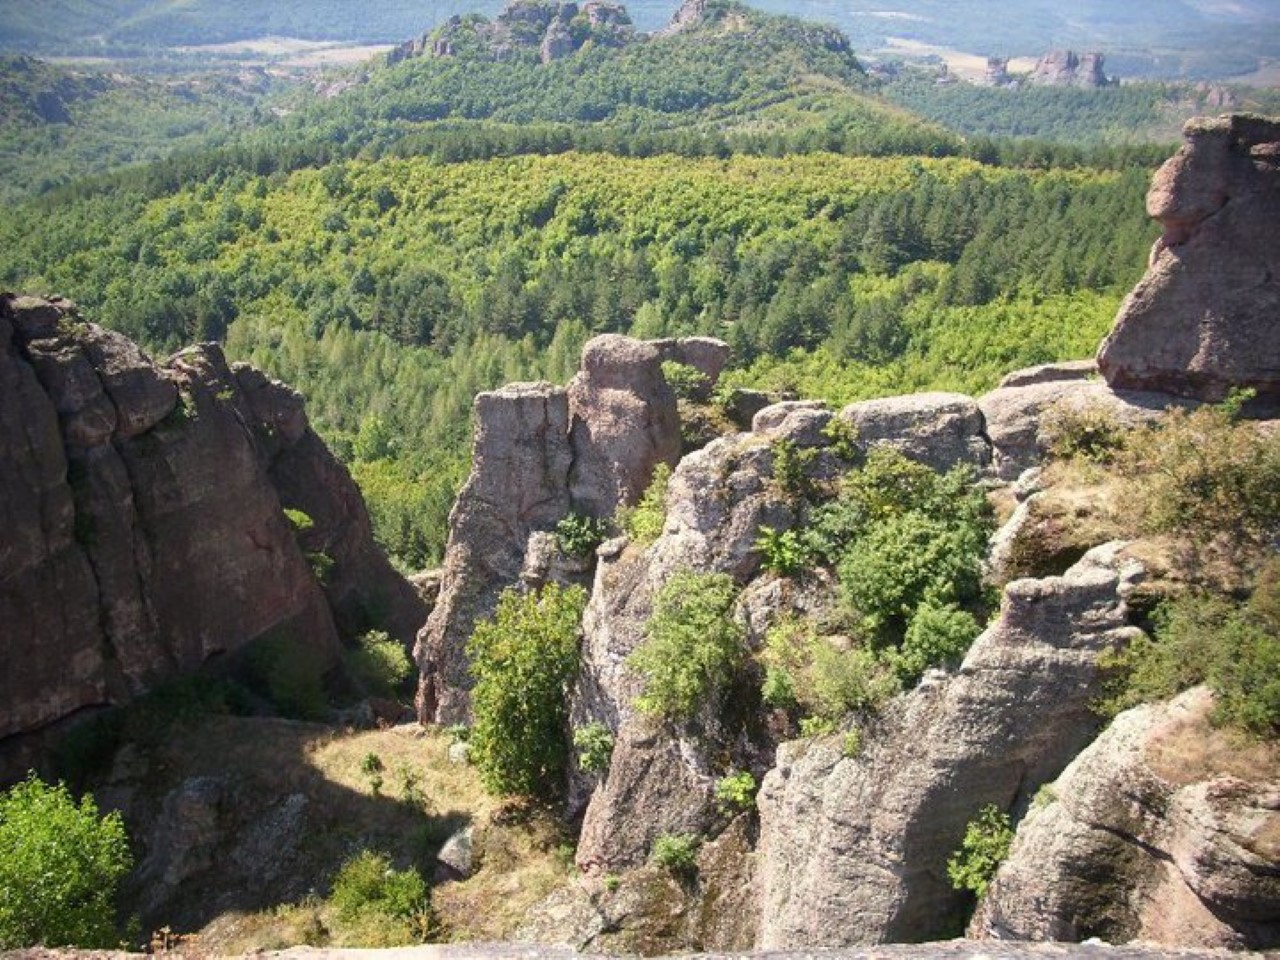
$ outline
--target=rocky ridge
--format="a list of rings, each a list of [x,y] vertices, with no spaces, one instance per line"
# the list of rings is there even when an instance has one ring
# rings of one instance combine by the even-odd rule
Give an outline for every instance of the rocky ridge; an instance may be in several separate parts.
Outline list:
[[[26,769],[21,738],[86,709],[124,703],[168,677],[189,673],[264,636],[290,637],[317,659],[332,661],[343,637],[382,623],[406,639],[425,609],[373,544],[367,514],[353,482],[311,430],[298,394],[245,365],[229,365],[217,345],[196,345],[157,365],[126,338],[81,320],[70,302],[4,295],[0,300],[0,460],[0,514],[6,534],[0,546],[0,655],[5,665],[0,713],[0,743],[15,769]],[[283,508],[303,510],[312,520],[311,529],[297,536]],[[308,554],[326,556],[332,573],[318,580]]]
[[[1042,56],[1028,77],[1027,82],[1033,85],[1087,88],[1092,89],[1113,85],[1116,81],[1108,79],[1104,71],[1105,56],[1097,51],[1080,54],[1070,50],[1053,50]]]

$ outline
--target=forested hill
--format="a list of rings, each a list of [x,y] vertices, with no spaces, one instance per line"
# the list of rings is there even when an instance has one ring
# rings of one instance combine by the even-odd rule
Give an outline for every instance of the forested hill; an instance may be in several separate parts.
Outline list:
[[[351,466],[370,501],[380,538],[408,565],[421,566],[440,556],[447,510],[464,467],[473,393],[508,380],[567,376],[588,336],[606,330],[645,336],[709,333],[729,339],[738,359],[726,382],[797,391],[835,401],[928,388],[987,389],[1009,368],[1091,353],[1122,295],[1139,276],[1153,235],[1141,201],[1155,153],[1142,157],[962,140],[876,98],[849,49],[810,41],[813,29],[727,4],[713,4],[710,14],[690,30],[615,49],[589,49],[544,65],[539,58],[424,57],[372,69],[356,87],[324,103],[311,103],[220,150],[198,152],[54,192],[0,221],[0,286],[71,296],[94,318],[163,351],[198,338],[223,340],[233,358],[250,359],[306,392],[313,422]]]

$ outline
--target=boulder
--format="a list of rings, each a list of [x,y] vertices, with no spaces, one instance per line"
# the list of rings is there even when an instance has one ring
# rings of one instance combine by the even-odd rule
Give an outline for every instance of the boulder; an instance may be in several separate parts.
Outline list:
[[[1081,940],[1097,936],[1113,943],[1135,940],[1182,948],[1272,949],[1280,945],[1280,757],[1274,746],[1234,743],[1208,725],[1213,695],[1199,687],[1165,704],[1145,706],[1124,713],[1037,798],[970,926],[969,936],[1013,940]]]
[[[1147,198],[1148,212],[1161,223],[1164,232],[1154,246],[1147,273],[1122,304],[1113,327],[1098,351],[1098,367],[1109,384],[1118,389],[1158,391],[1200,401],[1221,402],[1233,387],[1257,390],[1259,407],[1273,408],[1280,403],[1280,244],[1276,243],[1275,224],[1280,221],[1280,122],[1240,115],[1188,121],[1182,147],[1156,174]]]
[[[908,457],[941,472],[961,464],[983,470],[991,461],[990,444],[984,434],[984,419],[977,403],[966,395],[950,393],[922,393],[860,402],[845,407],[837,416],[854,427],[859,443],[866,447],[882,444],[890,445]]]
[[[930,672],[915,690],[898,698],[863,728],[863,747],[855,757],[846,756],[838,736],[783,744],[758,796],[761,835],[756,857],[762,921],[758,947],[776,949],[929,940],[957,934],[964,914],[964,901],[946,879],[946,860],[962,839],[967,823],[988,803],[1008,811],[1026,803],[1041,785],[1053,779],[1096,733],[1098,722],[1089,704],[1102,691],[1098,655],[1129,641],[1137,632],[1127,624],[1126,596],[1142,573],[1113,543],[1090,552],[1062,577],[1016,581],[1006,586],[1000,617],[976,640],[955,676]]]

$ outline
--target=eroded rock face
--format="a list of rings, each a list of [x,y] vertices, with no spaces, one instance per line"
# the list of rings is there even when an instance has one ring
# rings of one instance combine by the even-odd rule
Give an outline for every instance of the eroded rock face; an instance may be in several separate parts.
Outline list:
[[[471,685],[464,647],[477,621],[492,614],[503,590],[519,582],[530,533],[552,529],[570,510],[568,479],[571,462],[568,395],[564,389],[545,383],[524,383],[476,396],[472,470],[452,509],[439,600],[418,637],[415,654],[421,673],[418,697],[419,717],[427,722],[465,722]]]
[[[286,486],[317,484],[307,495],[308,511],[333,558],[344,598],[383,592],[392,602],[399,577],[367,560],[376,553],[354,484],[309,430],[299,397],[251,371],[233,371],[215,345],[196,346],[158,366],[124,337],[78,320],[71,303],[5,295],[0,301],[0,455],[0,522],[5,532],[0,548],[0,739],[37,730],[85,707],[123,703],[167,677],[190,671],[263,635],[290,635],[326,661],[336,655],[338,635],[329,605],[281,507]],[[266,403],[263,394],[288,392],[288,403]]]
[[[674,466],[680,455],[681,441],[676,399],[661,370],[664,360],[693,365],[713,385],[729,354],[725,343],[708,338],[642,341],[615,335],[593,338],[584,348],[581,370],[566,389],[546,384],[517,384],[477,397],[472,472],[453,509],[439,600],[419,637],[416,655],[422,674],[417,705],[423,722],[459,722],[467,719],[469,678],[464,647],[477,621],[491,614],[503,589],[517,585],[535,587],[549,581],[589,583],[591,566],[559,555],[550,532],[570,511],[599,518],[611,518],[621,504],[633,505],[641,498],[660,462]]]
[[[1182,947],[1275,948],[1280,942],[1280,754],[1257,745],[1250,758],[1231,757],[1240,747],[1220,744],[1215,758],[1208,719],[1213,697],[1202,687],[1163,705],[1144,706],[1124,713],[1062,773],[1021,824],[1009,856],[997,874],[970,927],[970,936],[1022,940],[1081,940],[1096,936],[1113,943],[1134,940]]]
[[[1098,366],[1108,383],[1117,388],[1163,392],[1203,401],[1222,401],[1232,387],[1252,387],[1264,406],[1280,404],[1280,248],[1275,225],[1280,221],[1280,122],[1247,116],[1227,116],[1212,120],[1191,120],[1184,129],[1184,145],[1156,174],[1147,198],[1148,211],[1165,229],[1153,249],[1148,272],[1127,298],[1098,354]]]
[[[840,412],[840,418],[853,426],[859,442],[865,446],[887,444],[905,455],[939,471],[945,471],[959,465],[966,465],[978,470],[986,469],[991,460],[991,445],[984,434],[983,416],[976,402],[966,395],[951,393],[924,393],[866,401],[849,405]]]
[[[783,744],[758,798],[762,831],[757,852],[762,921],[759,946],[774,949],[936,939],[957,933],[964,904],[947,880],[945,860],[958,845],[968,821],[986,804],[1013,809],[1056,775],[1093,737],[1098,723],[1088,704],[1101,691],[1097,655],[1132,638],[1124,598],[1142,572],[1114,544],[1091,551],[1063,577],[1016,581],[1007,586],[1000,618],[975,642],[956,676],[929,674],[915,691],[897,699],[864,731],[862,751],[855,757],[844,757],[839,737]]]
[[[1111,82],[1106,76],[1104,70],[1105,57],[1100,53],[1086,53],[1079,55],[1071,50],[1054,50],[1044,55],[1037,63],[1027,81],[1034,85],[1094,88],[1108,86]]]

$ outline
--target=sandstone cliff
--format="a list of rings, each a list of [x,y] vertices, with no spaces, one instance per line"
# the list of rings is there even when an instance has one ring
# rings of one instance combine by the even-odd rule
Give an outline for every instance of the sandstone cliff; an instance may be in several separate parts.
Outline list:
[[[1234,386],[1256,389],[1261,407],[1276,407],[1280,402],[1280,255],[1276,226],[1280,221],[1280,122],[1247,116],[1191,120],[1184,130],[1184,146],[1157,172],[1147,198],[1147,210],[1165,229],[1153,250],[1148,272],[1124,302],[1113,329],[1099,349],[1098,366],[1109,384],[1118,388],[1161,391],[1199,400],[1220,401]]]
[[[1100,53],[1094,52],[1079,54],[1070,50],[1054,50],[1044,55],[1038,62],[1028,78],[1028,82],[1034,85],[1092,88],[1104,87],[1116,82],[1108,79],[1104,71],[1105,57]]]
[[[0,741],[37,730],[87,707],[124,703],[164,678],[191,671],[262,636],[292,636],[323,661],[337,654],[340,628],[365,629],[379,616],[405,639],[423,614],[421,603],[371,543],[367,516],[353,483],[310,430],[298,395],[247,367],[229,365],[215,344],[192,347],[159,366],[124,337],[80,320],[70,303],[4,295],[0,302],[0,502],[0,658],[4,665],[0,702]],[[300,545],[282,508],[304,509],[315,521],[307,542]],[[325,552],[333,568],[322,586],[303,551]]]

